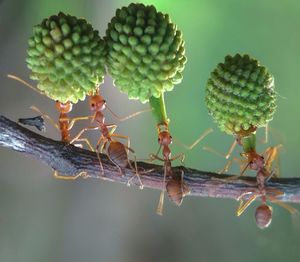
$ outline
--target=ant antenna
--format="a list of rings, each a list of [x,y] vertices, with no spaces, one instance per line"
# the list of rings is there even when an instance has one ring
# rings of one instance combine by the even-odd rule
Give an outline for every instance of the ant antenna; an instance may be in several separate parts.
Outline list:
[[[109,106],[106,105],[106,107],[113,116],[118,120],[122,122],[137,116],[141,114],[142,113],[144,113],[152,111],[151,107],[150,109],[147,109],[139,111],[136,112],[122,118],[123,117],[120,117],[111,110]]]
[[[40,94],[40,95],[44,95],[44,96],[46,95],[42,92],[41,92],[30,84],[24,80],[19,77],[15,76],[16,75],[7,74],[7,76],[8,78],[13,79],[23,84],[31,89],[36,92]]]

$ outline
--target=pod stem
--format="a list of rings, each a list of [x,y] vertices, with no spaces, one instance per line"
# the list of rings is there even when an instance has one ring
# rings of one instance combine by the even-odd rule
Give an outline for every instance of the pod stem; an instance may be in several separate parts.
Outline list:
[[[152,96],[149,99],[150,106],[152,110],[152,112],[156,120],[157,125],[161,125],[162,124],[167,125],[169,124],[169,120],[167,116],[166,108],[164,100],[164,94],[163,92],[159,98],[157,98]]]
[[[243,136],[241,140],[244,152],[246,153],[251,151],[255,151],[256,149],[256,133],[254,133],[256,132],[252,133],[248,136],[244,137]]]

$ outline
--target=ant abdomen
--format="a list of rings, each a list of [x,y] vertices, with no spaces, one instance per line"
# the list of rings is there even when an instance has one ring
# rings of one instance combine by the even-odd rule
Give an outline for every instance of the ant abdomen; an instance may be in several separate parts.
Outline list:
[[[182,204],[183,198],[183,188],[182,181],[180,178],[178,179],[174,177],[173,177],[167,182],[166,187],[169,199],[176,205],[179,206]]]
[[[111,141],[107,149],[107,153],[111,161],[121,168],[126,168],[128,165],[128,157],[127,152],[125,147],[121,142],[115,141]]]
[[[261,229],[265,229],[266,228],[271,224],[272,218],[272,207],[265,204],[263,204],[258,207],[257,208],[255,214],[255,218],[257,226]]]

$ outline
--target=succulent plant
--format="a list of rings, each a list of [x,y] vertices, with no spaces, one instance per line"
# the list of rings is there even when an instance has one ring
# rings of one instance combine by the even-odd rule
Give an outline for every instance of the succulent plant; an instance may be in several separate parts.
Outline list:
[[[108,66],[108,70],[114,80],[115,85],[123,92],[127,93],[130,99],[138,99],[144,103],[148,101],[151,96],[159,98],[164,91],[171,91],[175,84],[181,83],[183,70],[186,62],[184,43],[181,31],[177,29],[176,25],[172,23],[168,15],[157,11],[154,6],[146,6],[142,4],[132,4],[128,6],[117,9],[116,14],[111,20],[106,31],[106,39],[108,46],[108,57],[107,62]]]
[[[272,118],[276,108],[276,95],[274,89],[274,78],[257,60],[246,55],[237,54],[234,56],[226,56],[224,62],[219,64],[216,69],[212,72],[207,84],[205,101],[209,112],[221,130],[229,134],[241,134],[246,136],[255,131],[257,127],[265,126]]]
[[[74,103],[84,99],[87,93],[93,93],[96,85],[102,83],[105,72],[105,44],[98,34],[86,20],[69,15],[61,12],[58,14],[45,19],[33,28],[33,35],[29,40],[28,57],[26,61],[29,68],[32,71],[31,78],[38,81],[37,87],[42,91],[50,98],[64,103],[68,101]]]

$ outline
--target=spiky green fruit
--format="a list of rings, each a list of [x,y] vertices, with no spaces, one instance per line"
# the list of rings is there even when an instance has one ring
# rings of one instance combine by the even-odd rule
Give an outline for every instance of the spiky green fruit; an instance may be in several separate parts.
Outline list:
[[[96,85],[103,82],[103,78],[105,73],[105,44],[98,34],[86,20],[69,15],[60,12],[60,13],[43,20],[41,24],[34,26],[33,31],[33,35],[29,40],[27,64],[32,71],[31,78],[38,81],[37,87],[50,98],[64,103],[68,101],[76,103],[80,100],[84,100],[87,93],[93,93]]]
[[[143,103],[148,101],[151,96],[158,98],[165,91],[171,91],[175,84],[181,83],[182,77],[182,73],[186,61],[183,37],[181,32],[174,23],[172,23],[168,15],[157,11],[154,6],[146,6],[142,4],[132,4],[127,7],[123,7],[117,10],[115,16],[108,25],[106,33],[106,38],[108,46],[108,70],[114,80],[115,85],[122,91],[128,94],[130,99],[138,99]]]
[[[276,105],[276,95],[274,89],[274,77],[255,59],[251,58],[247,55],[236,54],[235,56],[226,56],[224,63],[220,63],[212,73],[207,83],[205,101],[209,112],[221,130],[229,134],[237,134],[248,135],[258,127],[265,126],[267,122],[271,120],[275,111]]]

